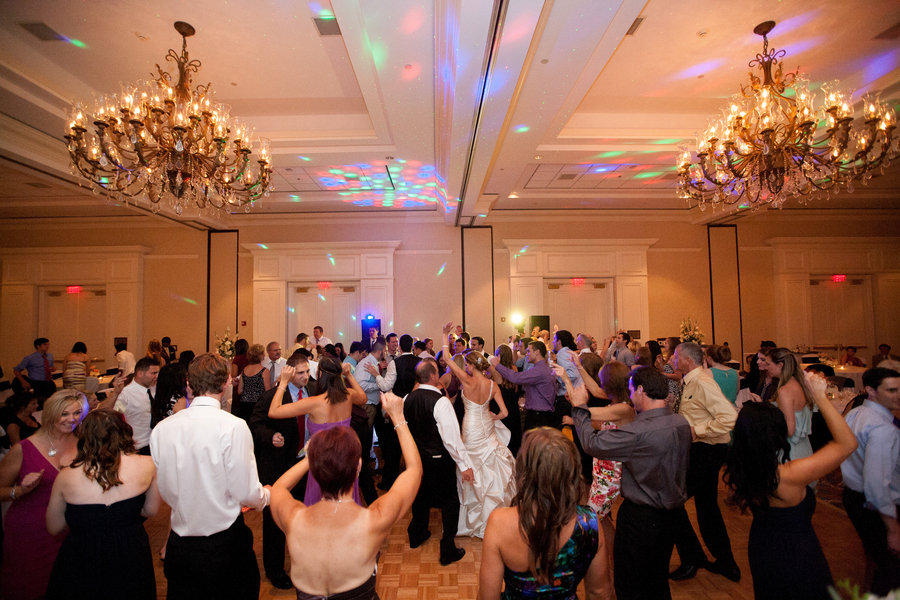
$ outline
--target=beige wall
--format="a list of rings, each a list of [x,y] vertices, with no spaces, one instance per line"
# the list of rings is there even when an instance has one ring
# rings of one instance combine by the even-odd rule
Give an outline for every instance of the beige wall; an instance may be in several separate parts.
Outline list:
[[[680,320],[688,315],[699,321],[701,328],[709,335],[711,326],[708,255],[706,227],[677,218],[668,219],[653,215],[643,219],[608,217],[567,219],[558,216],[508,220],[499,214],[493,222],[493,252],[482,243],[467,249],[466,257],[485,267],[493,257],[494,319],[498,343],[510,335],[509,260],[502,239],[616,239],[659,238],[648,252],[650,332],[646,339],[678,334]],[[395,323],[383,329],[410,333],[420,338],[437,337],[444,322],[461,322],[462,279],[459,229],[448,227],[438,218],[400,213],[389,218],[315,217],[289,224],[274,219],[239,227],[239,244],[283,242],[321,242],[324,251],[330,242],[397,240],[402,242],[394,257]],[[143,335],[129,347],[138,354],[150,339],[169,335],[181,350],[204,351],[207,318],[206,293],[207,232],[148,219],[148,227],[124,228],[120,223],[84,223],[68,226],[4,228],[0,247],[143,245],[152,248],[145,260]],[[787,214],[755,215],[737,222],[744,345],[750,349],[763,339],[776,339],[773,254],[765,240],[776,237],[890,237],[900,230],[900,217],[891,214],[867,219],[848,216],[833,217],[825,213],[803,218]],[[242,336],[253,342],[253,261],[250,253],[238,247],[238,328]],[[490,328],[491,294],[467,294],[467,313],[484,315],[480,327]],[[10,368],[22,357],[3,356],[3,366]],[[489,339],[491,331],[469,332]],[[488,270],[478,277],[489,285]],[[900,340],[885,340],[899,349]],[[600,337],[608,332],[590,332]]]

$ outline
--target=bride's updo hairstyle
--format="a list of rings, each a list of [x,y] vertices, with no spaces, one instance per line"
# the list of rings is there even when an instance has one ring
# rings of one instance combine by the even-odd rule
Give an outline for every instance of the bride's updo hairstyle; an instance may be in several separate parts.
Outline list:
[[[481,373],[489,368],[489,361],[481,352],[475,351],[470,351],[465,354],[464,361],[469,364]]]
[[[517,494],[512,503],[518,510],[519,528],[529,547],[529,570],[540,583],[547,584],[554,567],[559,550],[559,537],[563,526],[575,516],[577,506],[584,492],[580,456],[573,442],[556,429],[544,427],[529,431],[525,435],[516,460],[516,476]]]
[[[342,375],[342,369],[341,364],[336,358],[327,355],[322,357],[318,364],[317,375],[317,392],[327,394],[327,402],[332,405],[348,400],[348,393]]]

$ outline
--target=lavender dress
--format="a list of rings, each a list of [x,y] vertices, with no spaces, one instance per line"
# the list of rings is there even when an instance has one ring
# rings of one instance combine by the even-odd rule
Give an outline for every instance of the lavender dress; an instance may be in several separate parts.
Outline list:
[[[322,490],[310,471],[307,478],[307,484],[303,503],[308,507],[318,502],[322,499]],[[327,430],[336,427],[350,427],[351,421],[351,417],[338,422],[321,424],[314,423],[307,415],[306,422],[306,426],[310,437],[321,431]],[[360,497],[358,475],[354,482],[352,491],[353,499],[359,506],[363,506]]]

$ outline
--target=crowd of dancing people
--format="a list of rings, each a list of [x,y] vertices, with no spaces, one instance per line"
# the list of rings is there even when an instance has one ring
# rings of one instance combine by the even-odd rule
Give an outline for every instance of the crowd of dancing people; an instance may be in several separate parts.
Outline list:
[[[484,539],[478,590],[480,599],[573,598],[582,583],[586,599],[671,599],[670,582],[693,578],[701,568],[735,582],[742,578],[717,498],[724,479],[728,502],[753,516],[747,553],[756,599],[827,599],[834,583],[826,556],[812,524],[817,482],[840,467],[844,479],[843,505],[863,544],[869,566],[863,588],[882,595],[900,587],[900,365],[889,352],[863,374],[860,392],[840,414],[827,390],[835,372],[824,364],[803,364],[793,352],[765,341],[746,372],[734,369],[728,345],[702,346],[674,338],[642,345],[622,331],[602,339],[561,329],[514,336],[488,354],[484,340],[448,323],[436,339],[371,332],[346,348],[327,339],[322,328],[298,336],[284,354],[278,341],[262,345],[238,339],[233,357],[182,352],[154,340],[141,359],[117,346],[119,368],[105,399],[84,388],[92,360],[80,342],[65,359],[63,388],[49,389],[54,362],[45,337],[15,371],[21,389],[2,407],[9,450],[0,465],[0,499],[10,502],[3,523],[2,589],[4,599],[71,598],[157,598],[152,549],[143,522],[165,502],[171,509],[167,540],[159,552],[170,598],[258,598],[261,578],[244,511],[262,510],[262,561],[266,577],[275,588],[295,590],[298,598],[377,599],[377,560],[394,525],[409,512],[408,545],[417,549],[430,538],[430,509],[440,510],[439,563],[450,566],[466,554],[455,542],[460,535]],[[692,497],[696,507],[699,538],[684,506]],[[681,566],[668,570],[675,549]]]

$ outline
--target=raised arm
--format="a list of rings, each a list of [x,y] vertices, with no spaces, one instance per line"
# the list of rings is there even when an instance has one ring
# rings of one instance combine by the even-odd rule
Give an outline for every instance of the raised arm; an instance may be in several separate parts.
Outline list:
[[[403,414],[403,399],[391,393],[381,393],[381,406],[391,419],[397,434],[406,468],[398,477],[388,492],[377,499],[369,508],[382,535],[386,536],[398,519],[409,511],[416,496],[421,482],[423,470],[420,456]]]
[[[606,394],[602,389],[596,379],[587,372],[582,363],[580,354],[573,354],[572,361],[576,366],[581,376],[581,378],[590,395],[596,398],[607,398]]]
[[[467,385],[471,385],[471,378],[465,370],[457,366],[450,356],[445,360],[451,372],[459,379],[462,384]],[[452,322],[445,325],[442,330],[443,334],[442,340],[444,343],[442,348],[446,348],[449,353],[449,334],[451,331],[453,326]]]
[[[844,420],[824,394],[828,382],[807,372],[806,383],[833,438],[834,439],[809,457],[791,461],[778,468],[781,482],[804,487],[808,484],[825,476],[836,468],[858,448],[857,439]]]
[[[278,388],[275,392],[268,413],[268,417],[272,419],[281,419],[294,418],[304,415],[309,414],[311,408],[312,402],[309,398],[299,400],[290,404],[284,405],[283,400],[285,393],[287,393],[288,385],[295,373],[295,368],[285,364],[282,370],[279,381]]]
[[[304,504],[293,497],[291,491],[307,473],[309,469],[308,458],[305,457],[282,475],[271,488],[270,510],[274,521],[283,532],[287,532],[290,524],[297,513],[306,508]]]

